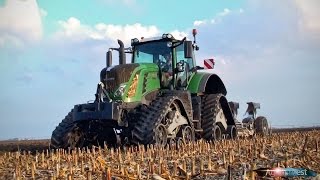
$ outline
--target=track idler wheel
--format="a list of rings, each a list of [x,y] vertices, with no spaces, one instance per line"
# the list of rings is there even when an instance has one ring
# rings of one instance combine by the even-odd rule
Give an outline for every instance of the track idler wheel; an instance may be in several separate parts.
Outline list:
[[[214,140],[221,140],[222,138],[222,133],[221,129],[219,125],[215,125],[214,128]]]
[[[238,132],[235,126],[233,125],[229,125],[227,128],[227,133],[229,137],[229,139],[236,139],[236,138],[238,134]]]
[[[181,130],[182,134],[182,138],[183,142],[187,144],[194,141],[195,139],[195,135],[193,129],[189,126],[185,126],[187,125],[183,126]]]
[[[155,132],[155,144],[162,146],[165,146],[167,142],[168,137],[166,128],[163,124],[159,124],[156,129]]]

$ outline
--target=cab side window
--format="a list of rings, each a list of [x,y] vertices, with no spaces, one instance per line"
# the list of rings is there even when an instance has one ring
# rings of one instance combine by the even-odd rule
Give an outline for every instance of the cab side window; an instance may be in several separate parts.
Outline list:
[[[177,85],[183,87],[187,84],[188,79],[190,75],[190,73],[188,73],[193,67],[194,69],[193,59],[191,58],[185,58],[184,53],[184,44],[182,44],[177,47],[176,48],[176,63],[183,61],[184,65],[184,71],[179,73],[177,79]]]
[[[183,44],[182,44],[178,46],[176,52],[177,59],[177,63],[181,61],[182,59],[186,65],[185,67],[189,69],[186,70],[189,70],[193,68],[194,68],[193,59],[191,58],[185,58],[184,55],[184,49]]]

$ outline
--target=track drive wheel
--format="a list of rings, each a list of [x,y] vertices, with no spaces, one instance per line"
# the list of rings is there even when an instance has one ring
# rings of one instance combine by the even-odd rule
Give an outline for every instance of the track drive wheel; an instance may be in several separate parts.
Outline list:
[[[236,139],[236,138],[238,134],[238,130],[237,132],[236,126],[232,125],[229,125],[227,128],[227,134],[229,135],[229,139]]]
[[[225,116],[224,112],[222,112],[221,98],[225,97],[221,94],[207,94],[202,97],[201,103],[202,102],[203,102],[201,106],[201,120],[202,118],[201,126],[203,130],[203,135],[202,137],[206,140],[218,140],[222,138],[222,133],[226,130],[224,129],[220,129],[223,127],[220,127],[217,123],[218,118],[220,118],[221,113],[223,113],[225,120],[227,120]]]
[[[268,122],[266,118],[262,116],[260,116],[256,118],[254,122],[254,126],[257,134],[259,134],[263,136],[265,136],[269,134],[269,131]]]
[[[81,128],[77,126],[73,126],[73,127],[70,132],[68,132],[65,138],[65,142],[68,144],[66,145],[72,149],[76,148],[77,147],[83,147],[84,145],[85,139],[85,135]]]

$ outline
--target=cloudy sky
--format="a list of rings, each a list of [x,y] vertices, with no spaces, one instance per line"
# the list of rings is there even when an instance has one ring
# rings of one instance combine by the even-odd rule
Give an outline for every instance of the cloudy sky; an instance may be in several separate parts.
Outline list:
[[[75,104],[93,100],[96,86],[99,80],[99,72],[105,65],[105,53],[110,46],[117,46],[116,39],[122,39],[128,45],[131,38],[156,36],[168,32],[179,38],[186,36],[190,38],[191,30],[196,27],[198,31],[197,40],[201,50],[197,52],[197,63],[201,66],[204,58],[214,58],[216,62],[214,73],[220,74],[225,83],[228,91],[227,100],[240,102],[240,110],[238,118],[242,120],[247,101],[261,102],[261,109],[258,113],[266,116],[272,125],[277,127],[290,126],[307,126],[320,125],[319,115],[320,99],[318,93],[320,89],[319,81],[320,77],[320,1],[316,0],[239,0],[235,1],[209,0],[187,1],[182,5],[180,1],[112,0],[70,1],[18,0],[0,0],[0,82],[1,86],[0,101],[0,139],[15,138],[48,138],[55,127]]]

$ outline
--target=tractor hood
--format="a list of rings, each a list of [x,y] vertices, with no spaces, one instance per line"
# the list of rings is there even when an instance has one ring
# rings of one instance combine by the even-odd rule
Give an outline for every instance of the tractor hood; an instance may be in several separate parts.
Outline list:
[[[102,76],[103,81],[106,86],[106,89],[112,99],[117,100],[132,101],[132,99],[140,100],[144,93],[146,93],[149,91],[160,87],[160,83],[158,75],[159,69],[157,65],[152,63],[135,63],[131,64],[127,64],[117,65],[113,67],[106,68],[104,69],[105,73],[100,73],[105,75],[104,79]]]
[[[131,76],[133,71],[140,65],[138,64],[124,64],[120,65],[117,65],[113,67],[109,67],[106,71],[105,83],[107,87],[107,91],[111,94],[113,94],[119,86],[119,85],[123,83],[128,82]]]

